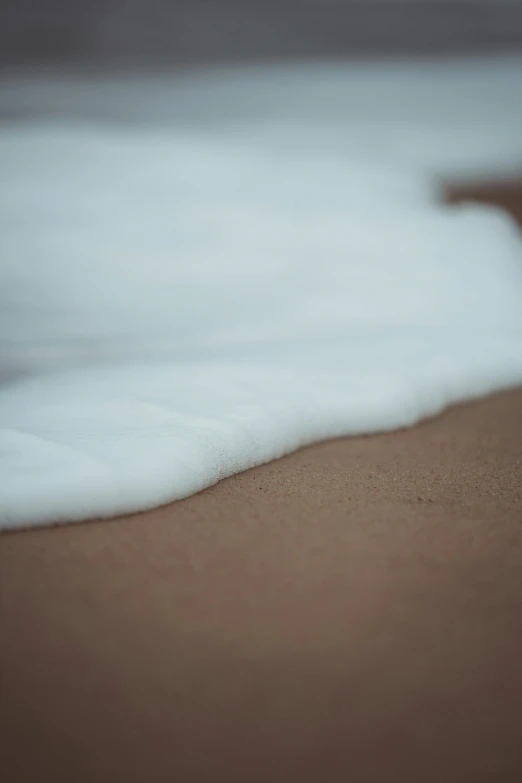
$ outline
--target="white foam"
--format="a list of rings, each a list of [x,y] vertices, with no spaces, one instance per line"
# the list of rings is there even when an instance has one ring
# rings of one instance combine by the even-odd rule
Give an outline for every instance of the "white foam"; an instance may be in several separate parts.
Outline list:
[[[438,203],[440,181],[451,174],[516,173],[508,167],[522,163],[522,59],[458,65],[395,66],[391,73],[374,67],[324,66],[185,76],[171,84],[165,80],[112,82],[38,82],[25,77],[3,82],[11,106],[41,116],[43,93],[48,116],[7,123],[0,132],[0,229],[3,242],[0,275],[0,373],[12,376],[0,391],[0,524],[7,527],[84,519],[140,510],[186,496],[228,476],[322,438],[391,429],[411,424],[451,403],[522,383],[522,242],[514,222],[498,209],[475,206],[451,208]]]

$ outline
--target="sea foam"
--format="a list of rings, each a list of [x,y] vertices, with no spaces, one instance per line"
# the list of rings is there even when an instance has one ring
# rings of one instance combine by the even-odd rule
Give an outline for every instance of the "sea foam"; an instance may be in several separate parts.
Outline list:
[[[447,178],[510,176],[522,172],[522,59],[512,58],[422,65],[305,65],[119,79],[13,75],[0,84],[4,121],[0,131],[0,377],[0,525],[8,527],[64,522],[138,511],[190,495],[222,479],[320,439],[406,427],[454,403],[522,383],[522,243],[518,228],[502,210],[476,205],[448,207],[439,198]]]

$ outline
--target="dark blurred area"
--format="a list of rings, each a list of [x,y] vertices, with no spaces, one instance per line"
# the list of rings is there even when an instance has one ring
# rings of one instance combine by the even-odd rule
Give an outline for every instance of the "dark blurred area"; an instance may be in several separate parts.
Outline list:
[[[88,0],[7,0],[0,7],[0,66],[67,65],[77,67],[168,66],[276,59],[387,55],[514,51],[522,51],[522,2],[518,0]]]

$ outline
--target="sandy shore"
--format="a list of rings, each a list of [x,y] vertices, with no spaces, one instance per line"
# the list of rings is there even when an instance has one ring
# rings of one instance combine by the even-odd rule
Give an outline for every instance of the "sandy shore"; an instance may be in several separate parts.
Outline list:
[[[516,782],[522,775],[522,390],[461,406],[413,429],[374,437],[343,439],[319,445],[232,478],[192,498],[149,513],[113,521],[3,535],[0,546],[2,644],[0,648],[2,738],[7,749],[3,764],[9,783],[33,781],[127,783],[152,781],[291,781]],[[522,215],[522,187],[475,190],[478,199],[493,199]],[[452,200],[468,195],[467,189],[454,188]]]

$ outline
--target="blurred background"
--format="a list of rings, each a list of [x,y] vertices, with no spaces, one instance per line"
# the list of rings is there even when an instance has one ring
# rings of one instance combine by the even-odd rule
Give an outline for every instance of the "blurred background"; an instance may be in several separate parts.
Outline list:
[[[0,64],[2,68],[32,65],[56,66],[61,65],[91,67],[168,66],[276,59],[342,57],[359,55],[434,54],[522,50],[522,1],[516,0],[6,0],[0,7]]]

